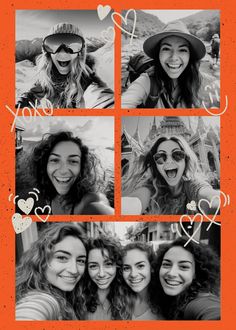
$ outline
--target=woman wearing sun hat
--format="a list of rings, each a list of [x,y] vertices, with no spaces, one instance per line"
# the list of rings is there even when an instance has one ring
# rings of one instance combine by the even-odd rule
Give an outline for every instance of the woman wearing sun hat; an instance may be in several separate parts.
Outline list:
[[[50,30],[49,33],[43,40],[42,49],[42,53],[37,62],[37,75],[33,87],[22,95],[17,102],[17,106],[23,107],[33,105],[37,102],[37,104],[48,104],[48,99],[54,108],[81,108],[86,107],[86,103],[84,99],[84,92],[90,85],[94,85],[92,89],[93,95],[96,95],[97,99],[89,103],[94,105],[99,104],[99,108],[107,107],[113,103],[113,93],[99,77],[95,73],[93,69],[95,63],[91,56],[88,57],[86,50],[86,42],[82,32],[76,25],[66,22],[55,24]],[[99,89],[99,93],[94,93],[94,88]]]
[[[206,49],[204,44],[201,40],[190,33],[184,23],[180,21],[175,21],[167,24],[162,31],[148,38],[144,43],[143,47],[145,54],[154,60],[154,67],[152,71],[142,73],[129,87],[127,91],[122,94],[122,108],[135,108],[141,104],[145,107],[164,108],[189,108],[202,106],[199,97],[199,93],[202,82],[202,76],[199,70],[200,60],[206,55]],[[150,103],[150,99],[153,106],[145,106],[145,104]]]

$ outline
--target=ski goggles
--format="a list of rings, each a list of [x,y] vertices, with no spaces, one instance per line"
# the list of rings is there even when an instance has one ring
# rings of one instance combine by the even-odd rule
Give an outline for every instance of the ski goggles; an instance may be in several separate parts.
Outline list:
[[[158,152],[152,156],[156,164],[160,165],[164,164],[167,160],[168,156],[168,154],[164,152]],[[185,159],[186,155],[184,151],[180,150],[176,150],[171,153],[172,160],[176,162],[179,162]]]
[[[51,54],[55,54],[57,52],[62,48],[63,48],[68,52],[73,54],[78,53],[83,49],[84,45],[84,39],[80,36],[75,34],[65,33],[57,33],[59,34],[55,34],[47,36],[43,41],[43,50]]]

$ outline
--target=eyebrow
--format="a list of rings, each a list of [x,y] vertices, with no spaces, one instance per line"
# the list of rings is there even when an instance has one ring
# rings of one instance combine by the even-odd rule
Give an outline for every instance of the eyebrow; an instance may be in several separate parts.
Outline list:
[[[77,154],[70,154],[72,155],[68,155],[68,157],[76,157],[81,158],[81,156]],[[61,155],[55,153],[51,153],[50,156],[54,155],[53,156],[61,157]]]
[[[63,250],[58,250],[54,251],[54,254],[59,253],[63,253],[69,256],[71,256],[71,253],[67,251]],[[82,257],[86,258],[86,255],[80,255],[77,257]]]
[[[177,147],[173,149],[172,148],[172,152],[178,150],[178,151],[181,150],[181,151],[183,150],[178,147]],[[166,151],[161,149],[162,150],[157,151],[158,154],[160,151],[166,153],[168,153]]]
[[[186,260],[180,260],[182,261],[178,261],[178,263],[188,263],[192,264],[192,261]],[[163,261],[171,262],[173,261],[169,259],[165,259],[164,257]]]
[[[170,44],[166,42],[165,42],[161,44],[161,47],[164,45],[172,47],[172,44]],[[186,44],[182,44],[177,47],[184,47],[184,46],[188,47],[188,45]]]

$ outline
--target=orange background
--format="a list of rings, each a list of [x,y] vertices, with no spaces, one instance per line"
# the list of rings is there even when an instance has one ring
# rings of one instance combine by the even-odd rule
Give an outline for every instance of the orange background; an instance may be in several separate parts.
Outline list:
[[[155,1],[147,0],[143,1],[135,0],[104,1],[86,0],[55,0],[50,2],[46,0],[19,0],[12,1],[2,0],[0,14],[0,75],[1,79],[0,96],[0,135],[1,153],[0,174],[1,182],[0,225],[0,330],[35,329],[91,329],[95,330],[106,329],[182,329],[234,329],[236,318],[236,281],[235,276],[236,270],[235,263],[236,221],[235,196],[236,190],[235,177],[236,106],[235,102],[236,98],[236,36],[236,3],[232,0],[161,0]],[[89,321],[57,321],[31,322],[15,321],[15,233],[12,226],[11,218],[14,213],[14,204],[8,201],[9,194],[15,192],[15,134],[10,132],[14,116],[6,109],[6,105],[13,109],[15,100],[15,9],[96,9],[98,4],[109,5],[117,12],[127,9],[218,9],[222,12],[220,16],[221,24],[221,110],[225,105],[225,94],[229,99],[229,105],[225,114],[221,116],[221,190],[231,197],[231,205],[221,209],[221,215],[216,218],[221,221],[222,253],[221,269],[222,281],[222,295],[221,299],[222,309],[222,321],[178,321]],[[112,115],[115,119],[115,200],[116,212],[114,216],[51,216],[49,221],[178,221],[178,216],[120,216],[120,177],[121,169],[119,164],[121,159],[120,152],[121,116],[137,115],[141,116],[166,115],[208,115],[204,109],[192,110],[159,110],[120,110],[120,91],[120,32],[116,27],[115,66],[115,77],[116,108],[104,110],[54,110],[54,115],[78,115],[99,116]]]

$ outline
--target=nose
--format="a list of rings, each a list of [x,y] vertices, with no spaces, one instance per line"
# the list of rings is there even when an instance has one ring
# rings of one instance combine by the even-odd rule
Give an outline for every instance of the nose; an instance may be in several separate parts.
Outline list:
[[[176,50],[172,50],[171,53],[171,59],[173,60],[177,60],[178,58]]]
[[[58,169],[61,174],[66,174],[68,171],[68,167],[66,162],[61,162],[59,168]]]
[[[137,269],[133,267],[131,270],[130,275],[133,279],[134,276],[135,278],[137,274]]]
[[[99,269],[99,274],[98,272],[99,277],[103,277],[104,275],[104,268],[101,266]]]
[[[172,266],[167,273],[168,275],[173,277],[177,276],[177,268],[174,266]]]
[[[71,260],[68,271],[72,274],[77,274],[78,272],[78,268],[76,260]]]

